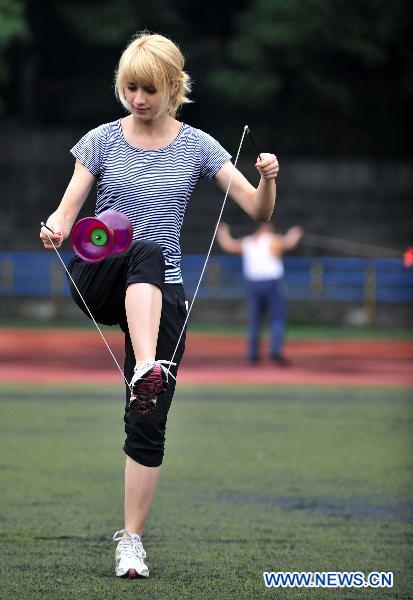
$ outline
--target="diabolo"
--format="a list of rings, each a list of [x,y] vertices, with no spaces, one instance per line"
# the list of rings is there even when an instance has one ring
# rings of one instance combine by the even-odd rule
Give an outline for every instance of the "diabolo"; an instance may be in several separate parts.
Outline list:
[[[127,216],[117,211],[109,209],[101,213],[96,217],[87,217],[79,220],[74,226],[71,233],[71,242],[74,250],[79,257],[88,262],[97,262],[106,258],[112,254],[118,254],[128,249],[132,241],[133,233],[132,226]]]

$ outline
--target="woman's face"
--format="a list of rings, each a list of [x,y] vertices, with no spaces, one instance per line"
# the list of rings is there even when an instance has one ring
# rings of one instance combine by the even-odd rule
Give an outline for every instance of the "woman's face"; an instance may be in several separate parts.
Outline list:
[[[124,90],[125,98],[131,107],[133,116],[140,120],[149,121],[159,117],[166,112],[166,109],[164,99],[164,95],[152,86],[142,85],[135,81],[131,81],[126,84]]]

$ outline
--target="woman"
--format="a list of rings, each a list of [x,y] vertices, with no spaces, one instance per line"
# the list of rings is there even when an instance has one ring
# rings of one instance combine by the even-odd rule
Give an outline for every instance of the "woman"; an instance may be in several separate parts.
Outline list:
[[[42,227],[40,236],[45,248],[59,247],[70,231],[95,181],[97,185],[96,215],[109,208],[127,214],[132,224],[135,240],[127,252],[96,263],[87,263],[75,256],[68,269],[97,321],[106,324],[119,324],[125,334],[125,377],[132,385],[126,387],[125,432],[125,528],[113,536],[117,542],[115,575],[126,577],[149,576],[141,535],[154,496],[164,452],[165,426],[174,391],[177,371],[184,349],[183,335],[174,358],[176,364],[168,366],[172,378],[167,381],[165,363],[171,360],[186,317],[185,300],[180,269],[180,230],[188,201],[199,178],[212,179],[225,191],[232,176],[230,195],[254,220],[269,220],[275,201],[275,181],[279,164],[274,154],[262,154],[256,165],[261,177],[258,189],[254,188],[230,162],[230,155],[211,136],[176,119],[177,110],[189,101],[190,80],[184,70],[184,59],[178,47],[164,36],[144,33],[138,35],[127,47],[121,56],[116,76],[116,95],[128,112],[128,116],[100,126],[87,133],[71,150],[76,161],[73,175],[59,206],[46,222],[54,234]],[[73,298],[84,308],[73,288]]]

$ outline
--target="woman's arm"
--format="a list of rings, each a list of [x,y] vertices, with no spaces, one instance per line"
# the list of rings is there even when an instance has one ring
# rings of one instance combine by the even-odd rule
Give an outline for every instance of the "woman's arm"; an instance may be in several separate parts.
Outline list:
[[[226,192],[232,174],[232,179],[229,194],[234,201],[253,219],[259,221],[268,221],[272,214],[275,205],[276,193],[276,189],[275,180],[278,174],[279,168],[278,161],[274,154],[261,153],[262,160],[257,160],[255,166],[260,173],[261,177],[258,187],[254,188],[239,170],[229,161],[223,165],[214,178],[219,187]]]
[[[74,172],[61,201],[56,211],[49,216],[46,223],[54,232],[54,234],[42,227],[40,234],[40,238],[46,249],[52,249],[53,247],[49,239],[49,235],[55,247],[60,247],[64,239],[68,237],[75,220],[87,197],[93,185],[95,178],[78,160],[75,164]]]

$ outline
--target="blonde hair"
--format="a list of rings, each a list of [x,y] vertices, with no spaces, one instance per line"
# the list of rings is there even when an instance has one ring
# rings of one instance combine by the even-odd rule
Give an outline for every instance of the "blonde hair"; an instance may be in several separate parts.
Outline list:
[[[185,61],[180,49],[170,39],[158,34],[151,34],[145,31],[138,34],[122,53],[116,73],[115,82],[115,94],[124,107],[131,113],[132,110],[124,95],[124,88],[127,82],[137,82],[141,85],[153,87],[164,95],[164,104],[162,108],[162,112],[166,110],[170,116],[175,117],[178,110],[183,104],[192,102],[187,96],[191,88],[190,76],[183,70]]]

